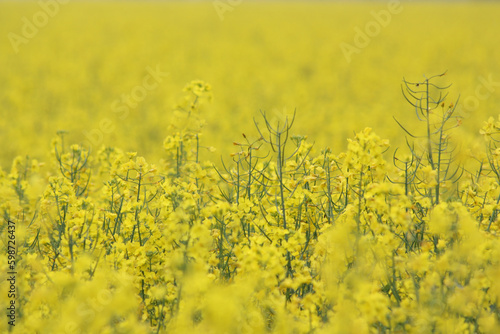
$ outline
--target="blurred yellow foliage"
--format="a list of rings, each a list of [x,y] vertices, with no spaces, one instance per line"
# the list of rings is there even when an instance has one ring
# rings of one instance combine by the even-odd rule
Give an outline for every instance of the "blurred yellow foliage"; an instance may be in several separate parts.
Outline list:
[[[15,304],[15,318],[4,317],[0,324],[3,333],[500,333],[500,205],[499,124],[488,114],[500,101],[494,92],[498,70],[496,4],[467,5],[403,3],[368,46],[347,61],[338,45],[356,42],[357,27],[373,21],[389,5],[320,3],[262,4],[242,2],[226,11],[209,3],[59,3],[56,13],[29,39],[13,47],[11,33],[24,34],[22,25],[53,3],[0,3],[0,33],[9,36],[2,42],[0,83],[2,162],[12,167],[0,169],[0,238],[0,285],[3,309]],[[448,67],[465,101],[437,103],[443,110],[416,108],[420,123],[399,93],[402,74],[421,78],[421,72],[439,72]],[[421,134],[426,125],[435,132],[401,145],[405,132]],[[294,132],[314,133],[315,145]],[[221,164],[213,157],[214,146],[224,152]],[[463,118],[468,128],[456,128]],[[391,118],[402,120],[402,130]],[[255,115],[255,127],[247,125]],[[298,107],[293,114],[286,107]]]

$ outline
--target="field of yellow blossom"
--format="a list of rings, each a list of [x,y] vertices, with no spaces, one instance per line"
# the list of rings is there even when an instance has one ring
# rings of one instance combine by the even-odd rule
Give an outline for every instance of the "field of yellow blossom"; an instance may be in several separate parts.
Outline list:
[[[195,2],[81,2],[42,0],[35,2],[0,2],[0,212],[2,216],[0,227],[0,333],[485,333],[500,334],[500,48],[497,44],[500,6],[495,3],[427,3],[396,1],[366,3],[217,1]]]

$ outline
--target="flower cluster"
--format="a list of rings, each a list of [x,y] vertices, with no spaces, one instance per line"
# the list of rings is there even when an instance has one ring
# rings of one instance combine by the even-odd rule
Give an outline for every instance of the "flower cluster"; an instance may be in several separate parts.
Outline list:
[[[500,333],[500,222],[500,155],[496,146],[497,123],[490,120],[481,133],[487,136],[488,150],[474,161],[481,167],[474,172],[469,167],[462,177],[444,179],[437,174],[447,162],[425,163],[416,150],[406,158],[394,158],[395,164],[386,161],[385,153],[391,146],[368,127],[349,140],[347,151],[335,153],[329,148],[317,152],[304,136],[288,136],[293,119],[274,124],[263,114],[263,124],[256,123],[260,138],[234,143],[238,150],[218,167],[200,159],[203,106],[211,100],[211,86],[198,80],[185,87],[186,96],[175,109],[172,132],[164,141],[165,157],[155,165],[135,153],[105,146],[93,155],[78,145],[65,148],[62,133],[53,143],[53,165],[17,157],[10,172],[0,171],[0,208],[5,219],[15,221],[18,227],[19,317],[15,328],[7,329],[5,320],[0,323],[1,332],[26,333],[268,333]],[[440,186],[455,190],[452,195],[442,192]],[[0,261],[3,274],[7,261]],[[2,237],[8,230],[2,225]]]

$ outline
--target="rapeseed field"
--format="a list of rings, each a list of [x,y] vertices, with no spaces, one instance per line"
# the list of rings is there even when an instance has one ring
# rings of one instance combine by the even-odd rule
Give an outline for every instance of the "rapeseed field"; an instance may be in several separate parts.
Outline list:
[[[500,5],[493,2],[269,2],[243,1],[157,2],[93,2],[42,0],[35,2],[0,1],[0,214],[0,269],[1,333],[500,333],[500,74],[498,37]]]

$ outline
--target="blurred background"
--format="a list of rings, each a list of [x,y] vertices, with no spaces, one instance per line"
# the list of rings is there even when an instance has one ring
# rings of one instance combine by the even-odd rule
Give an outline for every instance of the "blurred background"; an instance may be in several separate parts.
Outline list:
[[[69,131],[66,136],[68,143],[82,143],[94,151],[103,146],[117,146],[127,151],[135,151],[153,163],[163,155],[162,142],[168,133],[173,108],[183,95],[182,89],[190,80],[201,79],[212,85],[214,100],[202,110],[206,123],[201,145],[216,147],[216,152],[204,152],[203,158],[218,161],[234,150],[233,141],[241,140],[241,133],[257,137],[253,119],[259,120],[261,110],[278,120],[296,111],[295,134],[307,135],[318,150],[327,146],[338,153],[345,149],[348,137],[368,126],[383,138],[390,139],[392,148],[403,145],[405,136],[393,117],[409,128],[419,131],[414,111],[401,94],[402,80],[421,81],[423,77],[448,72],[438,83],[452,84],[449,90],[450,104],[460,98],[457,110],[464,119],[456,137],[481,144],[477,134],[484,121],[500,112],[500,49],[498,41],[500,5],[496,2],[462,1],[423,2],[415,1],[113,1],[39,1],[0,1],[0,165],[7,170],[14,156],[20,155],[45,160],[49,158],[51,140],[59,130]]]

